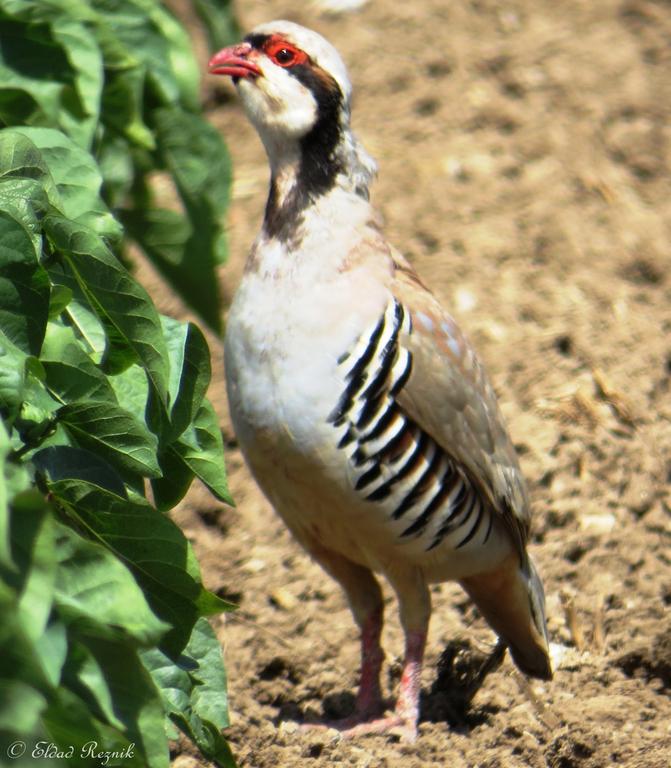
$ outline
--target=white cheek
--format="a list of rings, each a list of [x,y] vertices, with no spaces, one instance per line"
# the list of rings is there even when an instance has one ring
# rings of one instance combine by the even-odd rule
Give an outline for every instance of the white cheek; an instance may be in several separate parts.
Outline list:
[[[239,84],[239,91],[250,120],[260,132],[280,132],[285,136],[299,138],[307,133],[315,123],[317,115],[317,104],[311,92],[295,78],[286,71],[276,67],[267,67],[262,77],[252,81],[243,80]]]

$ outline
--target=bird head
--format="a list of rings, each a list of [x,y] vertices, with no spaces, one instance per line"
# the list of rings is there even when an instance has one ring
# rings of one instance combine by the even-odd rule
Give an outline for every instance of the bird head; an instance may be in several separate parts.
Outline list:
[[[275,143],[299,140],[326,119],[339,125],[348,123],[351,87],[345,66],[336,49],[319,34],[288,21],[274,21],[257,27],[239,44],[225,48],[214,55],[209,62],[210,73],[231,76],[250,120],[264,139],[269,139]]]
[[[241,43],[222,49],[210,59],[209,68],[210,74],[230,76],[235,84],[247,115],[261,137],[273,166],[279,166],[288,159],[297,161],[305,187],[313,197],[328,190],[338,176],[351,179],[356,190],[367,193],[368,182],[375,172],[375,164],[362,149],[350,130],[350,109],[351,85],[346,68],[337,50],[319,34],[289,21],[274,21],[256,27]]]

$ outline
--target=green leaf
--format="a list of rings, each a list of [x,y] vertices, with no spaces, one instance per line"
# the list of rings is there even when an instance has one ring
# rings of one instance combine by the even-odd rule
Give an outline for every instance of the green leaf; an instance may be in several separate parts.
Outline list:
[[[199,116],[170,108],[154,110],[153,116],[156,126],[159,153],[172,176],[194,230],[193,242],[208,243],[213,265],[224,263],[226,256],[226,248],[221,225],[221,220],[228,206],[232,173],[230,157],[219,131]]]
[[[167,402],[167,383],[168,373],[167,352],[161,329],[159,316],[146,291],[132,278],[95,233],[56,215],[49,215],[44,220],[45,229],[56,247],[64,256],[81,289],[86,296],[95,312],[111,331],[135,354],[147,371],[162,402]]]
[[[180,502],[188,490],[193,480],[195,474],[169,446],[165,451],[159,451],[158,458],[159,465],[161,469],[162,477],[150,480],[155,504],[159,510],[164,511],[170,510]]]
[[[3,43],[0,54],[0,119],[6,126],[19,123],[62,126],[63,90],[66,84],[73,82],[75,74],[62,48],[54,40],[47,24],[24,24],[3,20],[2,37]]]
[[[20,734],[32,733],[36,730],[41,715],[46,706],[46,700],[45,696],[26,683],[17,679],[0,679],[0,733],[7,732],[15,735]]]
[[[151,0],[94,0],[94,6],[102,19],[113,29],[121,47],[139,61],[146,70],[153,93],[161,104],[180,103],[195,110],[198,103],[198,70],[187,35],[165,8]]]
[[[214,724],[218,730],[229,727],[226,671],[224,667],[221,647],[210,624],[204,617],[197,621],[184,654],[197,662],[197,667],[190,675],[196,682],[193,694],[194,711],[204,720]]]
[[[168,384],[171,405],[170,412],[171,429],[165,440],[171,442],[182,434],[188,425],[192,423],[202,403],[211,378],[211,368],[209,348],[204,336],[197,326],[192,323],[184,323],[162,316],[162,325],[167,345],[170,364],[170,376]]]
[[[142,499],[125,500],[88,483],[62,480],[48,485],[51,493],[70,508],[82,525],[94,536],[129,565],[155,613],[171,625],[172,629],[161,644],[171,656],[179,654],[187,641],[195,621],[199,615],[230,609],[228,604],[203,588],[197,563],[190,546],[180,529],[168,518],[158,512]]]
[[[38,354],[44,337],[49,306],[49,283],[47,274],[37,261],[37,257],[31,235],[22,222],[7,211],[0,210],[0,327],[8,337],[24,351],[29,354]]]
[[[43,360],[43,364],[47,378],[47,387],[64,403],[71,403],[84,400],[116,402],[116,398],[107,378],[79,346],[73,344],[63,349],[68,358],[61,361]]]
[[[105,461],[98,455],[82,449],[61,445],[45,447],[33,454],[32,459],[35,468],[46,476],[49,482],[55,482],[61,480],[82,480],[109,491],[122,498],[127,499],[127,493],[123,480],[110,464]]]
[[[25,440],[24,432],[31,432],[34,428],[40,431],[39,424],[50,420],[50,415],[57,405],[49,396],[42,382],[44,378],[44,371],[37,358],[27,355],[12,343],[0,329],[0,411],[9,424],[16,426]]]
[[[112,135],[106,131],[101,140],[98,152],[98,164],[103,177],[103,197],[112,209],[119,209],[130,192],[133,183],[135,172],[130,146],[125,138],[116,134]]]
[[[11,444],[4,424],[0,419],[0,569],[10,567],[12,563],[9,539],[9,503],[13,494],[11,494],[6,481],[7,469],[6,460],[11,448]],[[2,361],[0,358],[0,366]]]
[[[217,332],[221,327],[218,289],[215,268],[225,260],[227,252],[222,222],[228,202],[231,174],[229,157],[219,133],[200,117],[175,108],[166,108],[153,111],[159,152],[162,162],[171,174],[183,203],[187,221],[178,213],[166,210],[142,209],[124,212],[123,220],[128,230],[180,295]]]
[[[18,613],[16,600],[7,599],[6,595],[0,601],[3,619],[0,623],[0,686],[3,680],[19,680],[45,695],[49,695],[52,689],[49,679],[45,674],[43,666],[36,652],[36,647],[26,635],[25,628]],[[0,582],[0,587],[7,591],[7,587]],[[0,695],[0,713],[2,699]]]
[[[87,703],[90,712],[100,719],[119,729],[123,729],[123,724],[117,717],[114,710],[112,695],[106,680],[103,668],[85,644],[80,641],[76,632],[72,632],[73,636],[70,641],[67,663],[63,671],[64,680],[67,686],[83,700]],[[127,649],[132,654],[135,649]]]
[[[60,195],[61,209],[67,218],[79,222],[112,241],[118,240],[121,235],[121,229],[118,223],[112,216],[100,196],[102,181],[101,173],[92,156],[60,131],[48,128],[15,127],[12,131],[26,137],[38,148]]]
[[[36,490],[28,490],[14,497],[11,503],[12,510],[10,531],[11,535],[12,557],[18,571],[18,580],[12,579],[12,585],[18,594],[18,617],[24,629],[25,635],[33,643],[44,633],[50,613],[54,595],[54,585],[56,577],[56,559],[54,551],[54,543],[55,537],[52,519],[44,499]]]
[[[117,404],[115,392],[108,379],[77,342],[71,328],[50,323],[46,341],[41,360],[45,372],[47,388],[63,403],[74,403],[78,401],[96,401]]]
[[[223,440],[217,417],[211,404],[208,400],[204,400],[191,427],[186,430],[181,437],[170,446],[170,450],[184,462],[218,499],[227,503],[233,505],[233,500],[228,489],[223,449]]]
[[[66,308],[72,299],[73,298],[73,294],[72,290],[65,286],[57,285],[52,285],[49,305],[49,319],[52,320],[56,319]]]
[[[81,689],[77,687],[77,682],[69,675],[50,699],[48,707],[41,717],[48,734],[47,743],[52,742],[72,756],[65,758],[68,768],[92,768],[103,763],[113,768],[146,768],[149,764],[138,743],[133,744],[125,734],[107,724],[91,714],[93,707],[86,691],[80,696]],[[97,754],[106,752],[115,753],[120,757],[111,757],[107,761],[104,755],[98,758]],[[64,765],[64,758],[54,760],[51,765],[55,768]],[[129,658],[134,650],[127,645],[123,645]],[[157,768],[163,768],[166,763],[156,763]],[[47,762],[40,758],[40,763]],[[163,735],[159,731],[158,738]],[[35,764],[34,758],[31,765]]]
[[[49,622],[42,635],[35,639],[35,648],[45,675],[51,686],[55,687],[59,685],[62,671],[68,652],[68,643],[67,632],[64,624],[57,620]]]
[[[232,0],[194,0],[193,4],[199,16],[208,39],[210,51],[215,51],[238,41],[242,38],[242,33],[233,13]]]
[[[107,549],[99,544],[85,540],[63,525],[56,524],[56,552],[58,560],[55,589],[55,600],[60,616],[69,624],[78,624],[108,638],[127,637],[140,645],[149,646],[156,644],[168,628],[150,609],[142,591],[128,569]],[[85,485],[79,481],[72,481],[70,485]],[[111,632],[109,628],[116,628],[117,632]],[[55,486],[69,481],[59,481]]]
[[[91,146],[98,120],[103,81],[102,53],[90,29],[81,19],[81,7],[84,3],[80,3],[79,14],[80,18],[61,16],[54,19],[52,23],[52,35],[61,45],[75,74],[74,83],[64,94],[64,101],[72,105],[70,110],[62,110],[61,121],[66,132],[82,147],[87,149]]]
[[[164,727],[164,712],[159,693],[149,674],[140,661],[136,652],[124,644],[99,637],[80,635],[80,639],[87,647],[96,661],[104,677],[104,681],[108,689],[115,716],[124,726],[124,735],[136,746],[138,755],[144,758],[144,762],[138,764],[150,768],[169,768],[169,749]],[[127,760],[120,765],[128,765]]]
[[[35,260],[42,257],[41,218],[50,207],[60,205],[59,195],[42,155],[32,141],[12,129],[0,130],[0,208],[17,221],[21,223],[32,242]]]
[[[18,412],[24,397],[26,378],[25,368],[27,357],[26,353],[22,352],[0,329],[0,412],[12,422]]]
[[[120,374],[110,376],[106,379],[115,392],[117,400],[124,405],[125,410],[144,416],[147,406],[149,388],[146,373],[143,368],[138,365],[132,365]]]
[[[142,661],[150,672],[163,697],[165,708],[171,719],[195,742],[206,757],[220,766],[235,766],[230,750],[220,731],[229,726],[226,687],[226,677],[220,646],[212,629],[206,619],[202,618],[196,622],[191,636],[178,665],[173,664],[166,656],[156,649],[141,652]]]
[[[156,459],[157,439],[140,420],[124,409],[111,403],[80,402],[66,405],[60,408],[56,415],[60,423],[80,446],[100,455],[113,466],[125,471],[148,477],[156,477],[160,475],[160,469]]]

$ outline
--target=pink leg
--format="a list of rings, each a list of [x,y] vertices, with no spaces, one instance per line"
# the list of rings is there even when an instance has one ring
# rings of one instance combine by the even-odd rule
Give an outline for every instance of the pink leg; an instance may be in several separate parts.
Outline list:
[[[345,719],[319,724],[303,724],[303,730],[333,728],[340,731],[343,737],[352,738],[361,735],[389,732],[400,735],[402,740],[412,742],[416,739],[421,685],[421,671],[431,609],[430,594],[420,570],[415,568],[401,569],[387,575],[398,596],[401,621],[405,634],[405,655],[398,697],[394,713],[382,718],[377,717],[384,709],[380,685],[380,673],[384,656],[380,643],[383,618],[383,605],[381,589],[371,571],[314,544],[308,549],[321,566],[339,582],[347,594],[354,617],[361,630],[361,675],[354,713]]]
[[[393,714],[379,719],[358,724],[344,732],[342,736],[351,737],[374,733],[393,733],[399,735],[403,741],[414,742],[417,736],[417,725],[419,717],[419,703],[421,688],[421,672],[431,610],[430,593],[421,571],[411,568],[404,570],[398,568],[387,575],[398,596],[401,622],[405,632],[405,654],[402,674],[396,706]]]
[[[400,736],[402,741],[415,742],[417,735],[417,724],[419,716],[419,701],[421,689],[421,671],[427,634],[423,631],[409,631],[406,635],[406,649],[403,669],[396,706],[393,714],[382,718],[361,722],[343,730],[342,735],[347,738],[352,738],[364,735],[389,732]]]
[[[366,619],[362,628],[361,639],[361,673],[354,714],[361,720],[379,714],[383,708],[383,704],[380,685],[380,674],[384,656],[380,643],[382,624],[382,610],[376,610]]]
[[[427,634],[422,631],[409,631],[406,638],[406,652],[398,699],[395,710],[396,714],[402,717],[408,725],[412,724],[416,736],[416,727],[419,716],[419,701],[421,689],[421,673]]]

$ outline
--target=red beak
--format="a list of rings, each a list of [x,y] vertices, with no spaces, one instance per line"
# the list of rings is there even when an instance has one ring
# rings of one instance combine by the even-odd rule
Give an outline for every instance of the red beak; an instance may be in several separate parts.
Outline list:
[[[210,74],[230,76],[234,78],[245,78],[258,76],[262,74],[260,68],[253,62],[247,58],[250,53],[253,49],[249,43],[244,42],[239,44],[225,48],[216,53],[210,60],[208,65]]]

